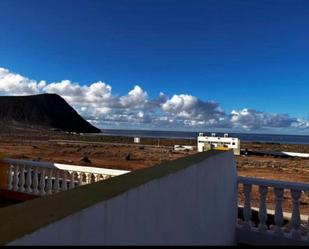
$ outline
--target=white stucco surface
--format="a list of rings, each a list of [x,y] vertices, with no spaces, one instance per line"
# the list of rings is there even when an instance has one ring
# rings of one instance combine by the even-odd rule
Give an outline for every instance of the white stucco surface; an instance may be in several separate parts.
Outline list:
[[[233,152],[227,152],[212,156],[197,164],[159,179],[153,180],[143,185],[130,190],[123,194],[80,211],[10,243],[10,245],[231,245],[235,244],[235,230],[237,215],[237,176]]]

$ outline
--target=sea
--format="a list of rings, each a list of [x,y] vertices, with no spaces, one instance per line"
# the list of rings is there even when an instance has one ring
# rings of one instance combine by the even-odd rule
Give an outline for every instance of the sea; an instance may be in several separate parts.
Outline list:
[[[197,139],[199,132],[177,131],[169,131],[147,130],[135,130],[113,129],[103,129],[101,135],[123,136],[134,137],[142,137],[161,138],[184,139]],[[289,135],[267,134],[240,133],[228,133],[230,137],[238,137],[241,141],[250,142],[270,143],[287,144],[309,144],[309,135]],[[207,136],[211,136],[211,132],[202,132]],[[225,133],[216,133],[216,136],[223,136]]]

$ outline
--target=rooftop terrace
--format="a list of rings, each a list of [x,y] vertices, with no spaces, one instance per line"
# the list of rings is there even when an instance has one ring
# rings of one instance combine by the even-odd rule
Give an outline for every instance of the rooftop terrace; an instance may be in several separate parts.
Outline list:
[[[308,214],[301,215],[299,205],[300,196],[306,194],[309,189],[309,184],[303,184],[237,177],[234,155],[231,151],[209,151],[192,155],[148,168],[134,171],[107,171],[76,166],[6,159],[2,160],[0,193],[13,192],[28,196],[31,200],[5,207],[0,208],[0,244],[5,245],[234,245],[238,243],[256,245],[262,244],[281,245],[309,245],[307,230],[302,227]],[[293,211],[289,214],[284,213],[282,208],[283,190],[290,191],[293,198]],[[253,187],[259,188],[260,200],[257,220],[254,211],[251,205],[250,195]],[[275,210],[268,210],[265,199],[268,191],[273,189],[275,197]],[[238,209],[238,191],[243,192],[245,198],[242,208]],[[274,222],[269,224],[271,217]],[[244,211],[239,214],[239,209]]]

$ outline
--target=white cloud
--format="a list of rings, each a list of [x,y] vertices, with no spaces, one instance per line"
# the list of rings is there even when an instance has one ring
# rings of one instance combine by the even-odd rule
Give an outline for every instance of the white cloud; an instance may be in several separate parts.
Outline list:
[[[63,80],[63,81],[55,83],[51,83],[45,86],[43,90],[45,92],[59,94],[69,102],[73,103],[80,102],[83,98],[84,100],[84,89],[80,85],[76,83],[72,83],[71,81],[67,80]]]
[[[42,81],[38,83],[35,81],[22,76],[21,75],[12,73],[8,70],[4,68],[0,68],[0,93],[4,94],[17,95],[24,95],[35,94],[40,93],[41,89],[45,86],[46,82]]]
[[[298,128],[301,129],[305,129],[309,128],[309,120],[305,120],[305,119],[298,118],[297,120],[292,123],[292,127]]]
[[[82,115],[86,119],[96,125],[103,127],[106,125],[142,126],[143,125],[155,128],[169,127],[182,128],[186,127],[203,129],[212,128],[230,128],[246,130],[256,130],[266,128],[282,128],[309,129],[309,120],[293,118],[286,114],[272,114],[246,108],[239,110],[233,110],[228,116],[224,111],[222,107],[216,101],[204,101],[194,96],[186,94],[175,94],[170,98],[161,92],[156,98],[150,99],[147,92],[136,84],[126,95],[120,96],[113,95],[111,86],[101,81],[86,85],[65,80],[58,82],[47,83],[46,81],[36,81],[12,72],[4,68],[0,68],[0,95],[26,95],[44,93],[55,93],[60,95]]]
[[[143,108],[148,102],[148,95],[140,86],[136,85],[128,94],[128,95],[120,97],[120,102],[123,108]]]
[[[45,92],[58,94],[65,98],[67,101],[82,105],[83,104],[87,105],[99,102],[108,102],[112,99],[111,86],[108,85],[102,82],[97,82],[92,84],[88,86],[82,86],[77,83],[73,83],[67,79],[63,81],[49,84],[44,87],[43,91]]]
[[[203,101],[191,95],[181,94],[179,95],[175,95],[170,99],[166,100],[166,102],[162,104],[162,110],[169,116],[178,120],[184,120],[183,123],[189,126],[204,126],[202,125],[208,126],[221,125],[222,118],[226,115],[223,110],[219,105],[219,104],[213,101]]]
[[[292,127],[293,123],[297,122],[298,121],[294,118],[290,118],[288,114],[271,114],[251,109],[246,108],[239,111],[234,110],[232,111],[230,116],[230,120],[233,126],[242,128],[247,129],[273,128],[285,128]]]

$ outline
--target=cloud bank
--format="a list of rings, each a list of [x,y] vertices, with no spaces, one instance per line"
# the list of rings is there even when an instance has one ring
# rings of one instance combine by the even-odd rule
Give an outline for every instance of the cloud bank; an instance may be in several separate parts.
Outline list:
[[[11,72],[7,69],[0,67],[0,95],[28,95],[44,93],[55,93],[60,95],[71,105],[77,110],[80,115],[95,125],[102,128],[107,127],[118,127],[165,128],[175,129],[188,128],[193,129],[224,128],[233,129],[243,131],[257,131],[261,129],[271,129],[278,128],[284,129],[289,128],[301,130],[309,128],[309,121],[304,119],[291,117],[287,114],[269,113],[247,108],[240,110],[234,110],[230,113],[226,113],[219,103],[212,101],[205,101],[188,94],[175,94],[170,97],[161,92],[156,98],[151,99],[146,91],[136,84],[126,95],[118,96],[113,94],[111,86],[101,81],[95,82],[89,85],[84,85],[68,80],[64,80],[60,82],[55,82],[37,81]]]

